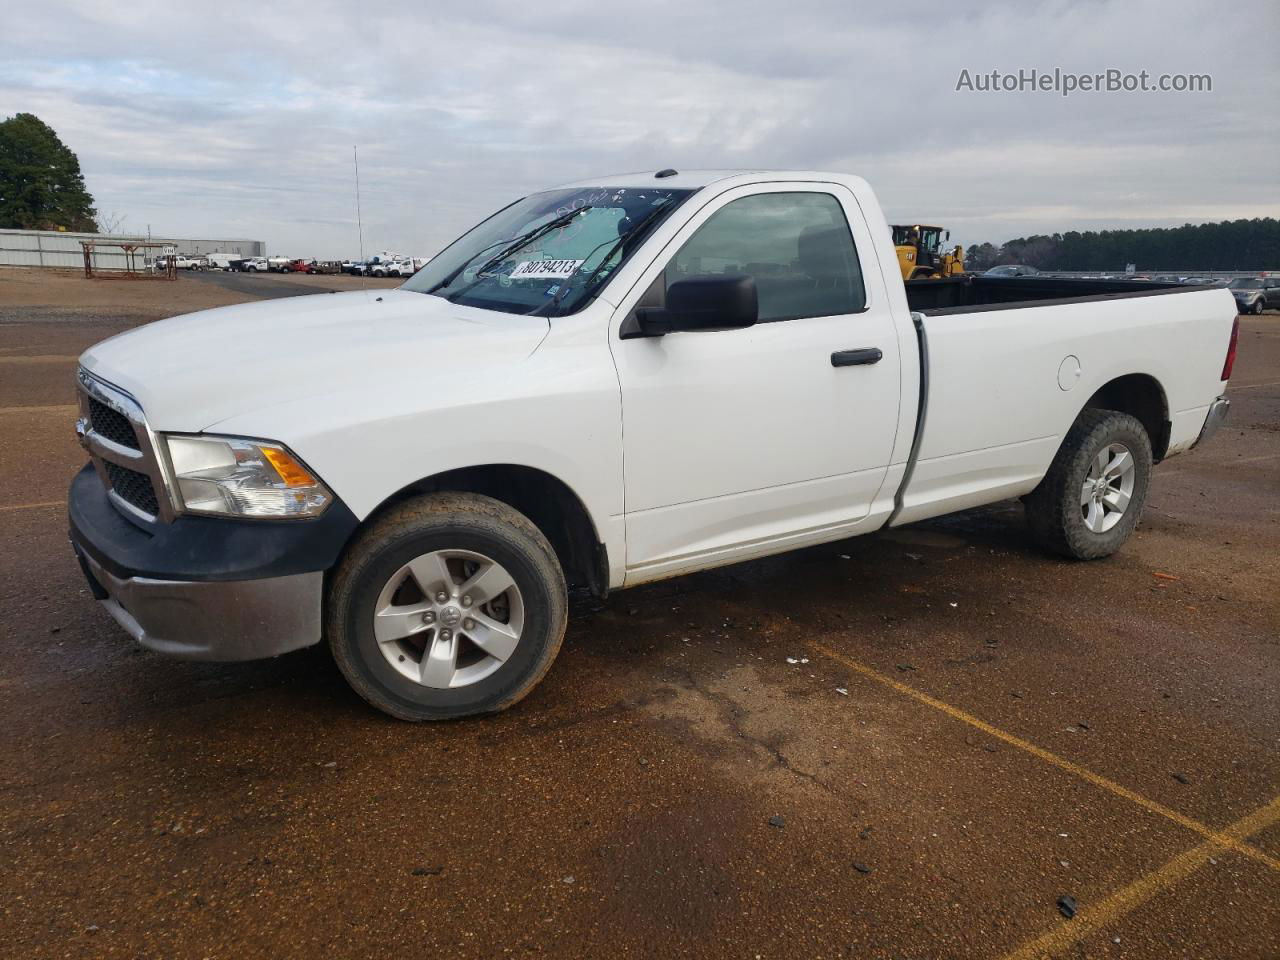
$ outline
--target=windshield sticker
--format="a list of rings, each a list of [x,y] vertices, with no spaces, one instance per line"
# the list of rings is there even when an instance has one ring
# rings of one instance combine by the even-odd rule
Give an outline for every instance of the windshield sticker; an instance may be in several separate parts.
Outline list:
[[[581,259],[562,259],[552,260],[522,261],[512,270],[510,276],[513,280],[534,279],[566,279],[572,276],[585,261]]]

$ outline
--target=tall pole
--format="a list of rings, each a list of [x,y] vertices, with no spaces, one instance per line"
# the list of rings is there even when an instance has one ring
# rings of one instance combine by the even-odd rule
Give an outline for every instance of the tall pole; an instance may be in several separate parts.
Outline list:
[[[365,260],[363,241],[363,233],[358,166],[358,147],[353,145],[353,160],[355,175],[355,186],[360,260],[363,264]],[[361,273],[362,289],[365,284],[366,271]]]

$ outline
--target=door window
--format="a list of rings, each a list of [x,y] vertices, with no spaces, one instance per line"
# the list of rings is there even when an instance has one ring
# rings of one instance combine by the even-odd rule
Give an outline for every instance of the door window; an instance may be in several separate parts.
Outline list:
[[[759,194],[731,202],[711,216],[675,255],[665,271],[665,285],[699,275],[748,275],[754,279],[758,293],[760,322],[840,315],[862,311],[866,301],[862,275],[847,220],[837,199],[826,193],[800,192]]]

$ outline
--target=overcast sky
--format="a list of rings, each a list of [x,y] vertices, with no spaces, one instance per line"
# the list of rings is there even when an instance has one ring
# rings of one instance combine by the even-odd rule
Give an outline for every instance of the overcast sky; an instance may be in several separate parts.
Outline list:
[[[0,30],[0,117],[28,110],[52,125],[77,155],[100,211],[124,216],[127,232],[264,239],[272,253],[329,257],[357,254],[351,145],[359,144],[366,249],[428,255],[499,206],[535,189],[591,176],[664,167],[796,168],[857,172],[875,186],[892,222],[940,222],[962,242],[997,241],[1034,232],[1280,215],[1280,5],[1273,0],[920,4],[785,0],[509,3],[401,4],[218,2],[185,4],[93,1],[26,4]],[[960,75],[1054,68],[1080,73],[1103,71],[1211,74],[1208,93],[957,93]]]

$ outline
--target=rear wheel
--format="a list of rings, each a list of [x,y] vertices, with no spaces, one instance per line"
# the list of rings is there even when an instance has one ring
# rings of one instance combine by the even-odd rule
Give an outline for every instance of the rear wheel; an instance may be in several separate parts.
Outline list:
[[[1260,299],[1253,304],[1251,311],[1252,314],[1257,315],[1262,314],[1265,308],[1263,301]]]
[[[1153,459],[1150,440],[1144,427],[1134,416],[1116,411],[1089,409],[1083,411],[1065,438],[1049,470],[1038,487],[1024,498],[1028,524],[1034,536],[1049,550],[1076,559],[1094,559],[1112,555],[1128,539],[1139,520],[1146,499]]]
[[[327,634],[336,662],[353,688],[373,706],[400,719],[420,721],[499,711],[517,703],[544,677],[560,648],[567,619],[567,590],[555,552],[540,531],[523,515],[499,501],[475,494],[441,493],[419,498],[391,509],[358,538],[334,576],[327,607]]]

